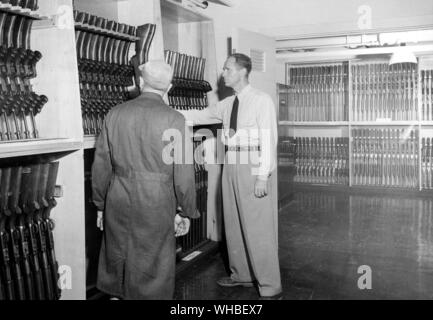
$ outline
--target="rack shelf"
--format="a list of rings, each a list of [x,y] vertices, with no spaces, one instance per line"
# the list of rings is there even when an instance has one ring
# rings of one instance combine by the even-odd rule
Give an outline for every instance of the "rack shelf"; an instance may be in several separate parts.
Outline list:
[[[33,11],[27,8],[23,8],[19,6],[12,6],[11,4],[1,3],[0,4],[0,12],[5,12],[14,14],[28,17],[35,20],[44,20],[48,19],[48,17],[40,15],[37,11]]]
[[[194,8],[186,6],[174,0],[166,0],[161,2],[161,10],[165,12],[166,16],[170,17],[170,20],[175,21],[178,23],[184,23],[195,22],[210,21],[211,19],[207,16],[199,12]]]
[[[86,135],[85,137],[84,135],[83,148],[86,149],[90,149],[95,148],[97,137],[96,135]]]
[[[424,183],[428,184],[426,188],[431,187],[429,179],[421,167],[422,163],[426,153],[425,149],[431,150],[428,143],[424,144],[424,139],[433,138],[433,121],[413,119],[427,119],[425,113],[432,114],[431,105],[424,95],[431,93],[431,84],[428,80],[432,67],[426,63],[432,60],[432,50],[418,57],[420,63],[416,66],[406,64],[389,67],[387,61],[379,63],[375,60],[365,58],[343,61],[343,65],[347,65],[347,82],[336,91],[344,93],[333,97],[344,104],[347,119],[354,119],[347,121],[280,121],[280,136],[291,136],[303,138],[320,137],[349,138],[348,152],[349,186],[358,190],[373,188],[377,190],[383,189],[388,191],[407,190],[417,192],[425,188]],[[281,99],[285,102],[280,105],[279,113],[284,120],[293,113],[305,115],[302,108],[325,105],[329,95],[324,95],[317,83],[326,83],[328,69],[321,69],[326,63],[308,60],[286,63],[286,83],[280,90]],[[385,160],[385,167],[380,168],[389,179],[386,186],[372,183],[367,185],[360,185],[360,180],[376,174],[378,170],[375,163],[380,156]],[[331,76],[344,78],[345,74],[331,68]],[[379,90],[392,90],[393,94],[385,96]],[[410,175],[402,175],[400,168],[411,171]],[[337,58],[338,53],[332,53],[326,61]],[[288,91],[290,85],[297,85],[300,89]],[[335,78],[331,85],[331,92],[335,92]],[[429,71],[427,76],[419,71],[424,68]],[[389,74],[398,74],[398,78],[390,79]],[[314,117],[314,113],[308,112],[307,120]],[[331,110],[334,115],[342,109],[335,108]],[[400,159],[410,159],[409,164]],[[313,182],[302,184],[313,186]],[[307,153],[312,146],[307,145]],[[377,147],[380,140],[382,147]],[[312,158],[319,157],[316,153]],[[375,119],[366,121],[360,119]],[[394,113],[390,112],[391,105]],[[324,103],[317,99],[323,99]]]
[[[293,121],[279,121],[279,125],[290,126],[327,126],[325,127],[332,126],[334,127],[339,126],[348,126],[349,124],[350,123],[346,121],[336,122],[322,122],[310,121],[312,122],[306,121],[299,122]]]
[[[353,126],[412,126],[417,125],[420,123],[417,121],[384,121],[386,122],[380,121],[363,121],[359,122],[357,121],[355,122],[351,122],[349,123]]]
[[[140,39],[137,37],[126,34],[116,32],[105,29],[90,25],[81,23],[75,22],[75,29],[86,31],[98,34],[109,36],[123,40],[134,42],[138,40]]]
[[[78,150],[82,148],[83,142],[70,139],[65,139],[60,138],[56,139],[38,139],[13,141],[9,141],[0,143],[0,158],[7,158],[14,157],[35,155],[49,153],[71,151]]]

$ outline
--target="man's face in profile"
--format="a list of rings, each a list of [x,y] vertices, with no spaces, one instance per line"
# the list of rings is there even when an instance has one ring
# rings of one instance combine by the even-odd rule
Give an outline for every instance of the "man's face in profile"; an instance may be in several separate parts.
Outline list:
[[[231,57],[227,59],[224,65],[223,74],[224,81],[226,86],[229,87],[233,88],[237,84],[240,82],[243,75],[243,69],[239,68],[235,61],[235,58]]]

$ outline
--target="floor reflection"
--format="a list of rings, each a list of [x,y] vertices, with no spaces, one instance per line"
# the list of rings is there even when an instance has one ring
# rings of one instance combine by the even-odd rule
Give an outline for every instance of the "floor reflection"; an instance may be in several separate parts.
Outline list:
[[[284,291],[286,299],[433,299],[433,246],[432,231],[433,199],[408,197],[403,194],[395,195],[354,194],[331,192],[302,191],[294,193],[294,200],[280,212],[279,226],[280,262]],[[225,275],[224,265],[220,255],[216,255],[197,265],[177,280],[176,299],[257,299],[257,292],[253,289],[236,288],[232,289],[220,288],[214,283],[218,278]],[[359,266],[368,265],[372,272],[372,289],[359,290],[358,279],[363,275],[358,272]]]

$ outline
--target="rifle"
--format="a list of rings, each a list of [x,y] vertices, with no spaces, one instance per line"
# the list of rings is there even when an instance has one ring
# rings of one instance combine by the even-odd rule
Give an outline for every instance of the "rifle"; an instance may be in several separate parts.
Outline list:
[[[421,185],[424,190],[426,187],[426,167],[427,169],[426,160],[426,143],[425,139],[427,139],[423,137],[421,141]]]
[[[152,42],[156,29],[156,25],[154,24],[146,24],[144,25],[138,26],[136,29],[137,36],[139,39],[136,43],[136,54],[138,57],[139,65],[144,63],[148,61],[148,56],[151,42]]]
[[[303,138],[299,137],[297,137],[296,140],[296,149],[297,169],[296,173],[297,175],[296,181],[298,182],[302,182],[301,177],[302,177],[303,169],[303,151],[304,153],[303,146]]]
[[[413,150],[412,154],[413,158],[413,167],[415,179],[414,183],[414,187],[416,187],[419,183],[418,168],[419,164],[418,162],[419,158],[418,151],[418,131],[414,131],[414,136],[412,140]]]
[[[428,105],[427,110],[428,108],[429,119],[427,120],[431,121],[433,119],[432,115],[433,111],[432,106],[432,70],[425,71],[428,72],[428,82],[427,86],[428,90]]]
[[[53,300],[54,296],[52,284],[52,278],[51,271],[48,260],[47,251],[47,246],[44,226],[43,212],[49,205],[49,204],[46,198],[46,193],[48,182],[48,177],[49,175],[47,169],[48,164],[43,164],[41,173],[42,172],[39,185],[37,199],[38,199],[39,209],[35,213],[33,223],[34,231],[36,235],[37,243],[39,250],[38,254],[38,258],[42,263],[42,277],[44,285],[44,294],[45,299],[49,300]]]
[[[22,174],[21,192],[19,201],[21,210],[21,213],[18,218],[18,239],[24,273],[24,282],[27,299],[31,300],[35,300],[35,290],[32,271],[31,271],[29,249],[28,239],[29,237],[29,231],[26,227],[25,222],[25,215],[28,211],[28,207],[29,199],[34,187],[34,180],[39,179],[39,171],[33,167],[23,167]]]
[[[54,197],[56,181],[58,172],[59,162],[53,162],[49,164],[49,172],[45,198],[48,202],[48,206],[43,210],[44,227],[46,234],[45,236],[48,240],[47,244],[48,254],[48,261],[50,266],[51,272],[51,277],[52,285],[54,289],[54,299],[58,300],[61,295],[61,291],[58,285],[59,276],[58,271],[58,263],[56,259],[54,241],[53,231],[54,227],[54,222],[50,217],[50,213],[53,208],[57,205],[57,203]]]
[[[19,247],[16,241],[19,241],[16,228],[15,222],[17,218],[22,212],[18,205],[19,198],[21,186],[22,170],[22,166],[13,167],[11,177],[12,184],[10,190],[11,194],[9,200],[9,204],[8,204],[10,216],[8,218],[8,229],[10,237],[9,239],[12,252],[13,272],[14,276],[16,292],[16,298],[19,300],[26,300],[24,278],[23,280],[21,269],[21,262],[22,258],[20,254]]]
[[[433,154],[433,138],[427,138],[427,189],[431,189],[432,187],[432,172]],[[430,143],[431,141],[431,145]]]
[[[0,238],[1,262],[1,273],[0,278],[2,277],[4,280],[3,287],[4,285],[4,295],[7,300],[12,300],[15,298],[15,294],[14,285],[12,277],[12,273],[10,269],[10,258],[8,245],[9,241],[9,236],[6,229],[6,222],[7,218],[10,214],[8,206],[8,195],[10,186],[11,172],[11,168],[3,168],[2,172],[0,190]]]
[[[45,298],[43,281],[39,261],[39,251],[37,241],[37,229],[34,220],[34,216],[40,208],[38,201],[38,190],[42,184],[46,183],[46,177],[48,174],[48,166],[44,164],[42,165],[36,165],[32,167],[31,188],[26,200],[27,200],[24,212],[24,219],[26,227],[27,226],[30,257],[30,266],[33,276],[35,299],[38,300],[44,300]]]
[[[418,116],[418,91],[417,84],[418,86],[418,81],[417,77],[418,77],[416,68],[412,68],[412,95],[413,115],[413,119],[416,120],[420,120],[420,118]]]

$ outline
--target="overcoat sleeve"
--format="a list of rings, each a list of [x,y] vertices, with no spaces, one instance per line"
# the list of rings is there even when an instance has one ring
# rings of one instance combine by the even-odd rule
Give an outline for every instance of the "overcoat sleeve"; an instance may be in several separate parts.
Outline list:
[[[93,201],[96,206],[98,210],[103,211],[105,207],[105,201],[107,192],[111,178],[113,173],[113,169],[111,161],[110,151],[109,147],[107,126],[108,116],[107,116],[100,134],[97,140],[94,161],[92,167],[92,183]]]
[[[181,148],[183,154],[182,161],[174,161],[173,166],[173,178],[174,188],[178,204],[182,209],[183,213],[181,214],[190,218],[199,218],[200,214],[196,208],[195,172],[194,169],[194,165],[187,162],[187,157],[185,154],[185,150],[191,149],[185,146],[185,121],[184,116],[180,115],[175,118],[172,128],[179,130],[181,139],[181,141],[175,141],[174,148]]]

